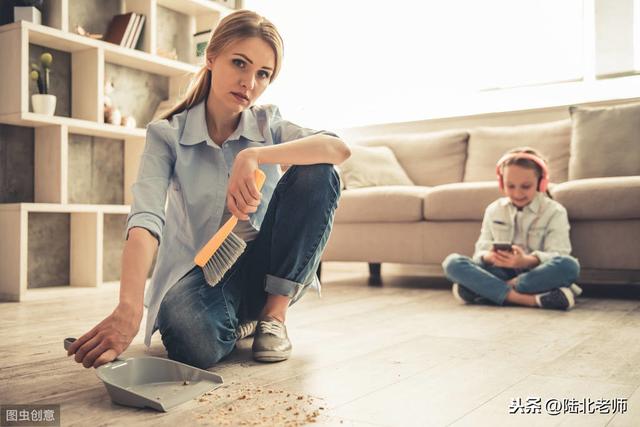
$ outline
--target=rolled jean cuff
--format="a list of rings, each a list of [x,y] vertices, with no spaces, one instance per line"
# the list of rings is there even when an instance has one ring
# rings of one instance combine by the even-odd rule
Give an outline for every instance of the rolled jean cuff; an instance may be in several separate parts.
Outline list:
[[[292,298],[298,294],[303,285],[297,282],[267,274],[265,284],[265,291],[270,294],[280,295]]]

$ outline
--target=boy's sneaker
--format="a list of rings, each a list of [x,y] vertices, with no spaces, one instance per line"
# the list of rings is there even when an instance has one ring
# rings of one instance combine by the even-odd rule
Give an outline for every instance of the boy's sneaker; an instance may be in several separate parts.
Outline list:
[[[567,310],[571,309],[575,304],[575,299],[574,294],[568,287],[561,287],[548,292],[536,295],[536,301],[539,307],[548,309]]]
[[[572,283],[569,287],[569,289],[573,292],[576,297],[581,295],[583,292],[582,288],[578,285],[576,283]]]
[[[458,284],[459,283],[454,283],[452,287],[452,293],[455,299],[460,302],[464,304],[469,304],[480,303],[484,301],[484,298],[472,291],[465,287]]]

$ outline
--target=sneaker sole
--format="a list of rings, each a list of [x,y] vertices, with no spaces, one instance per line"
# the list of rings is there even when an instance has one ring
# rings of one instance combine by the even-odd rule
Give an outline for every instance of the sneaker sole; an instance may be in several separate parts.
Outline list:
[[[274,362],[278,362],[286,360],[290,357],[291,352],[262,351],[258,351],[253,353],[254,360],[261,362],[266,362],[270,363]]]
[[[572,309],[575,305],[575,297],[573,292],[568,288],[563,287],[558,289],[564,294],[567,299],[569,303],[569,306],[565,309],[568,310]]]
[[[468,304],[468,302],[463,299],[459,294],[459,285],[458,283],[454,283],[452,289],[452,293],[454,297],[454,299],[463,304]]]
[[[582,295],[583,291],[583,289],[578,285],[574,283],[572,283],[569,288],[571,289],[571,291],[576,295],[574,296],[578,296]]]

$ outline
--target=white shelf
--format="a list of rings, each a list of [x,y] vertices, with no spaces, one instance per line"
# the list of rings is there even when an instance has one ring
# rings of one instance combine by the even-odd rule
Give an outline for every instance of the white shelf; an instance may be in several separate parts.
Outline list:
[[[66,204],[44,203],[9,203],[7,204],[0,204],[0,211],[5,212],[17,211],[29,213],[35,212],[46,213],[91,213],[114,214],[129,214],[130,210],[130,205],[103,205],[81,204]]]
[[[100,40],[91,39],[69,31],[69,7],[74,5],[68,0],[49,0],[48,16],[44,17],[47,26],[23,21],[0,26],[0,96],[0,123],[34,128],[34,203],[0,203],[0,301],[20,301],[28,291],[28,272],[29,222],[39,220],[30,213],[62,213],[70,216],[69,243],[69,280],[71,286],[97,286],[103,282],[105,215],[129,215],[132,200],[131,187],[135,180],[145,143],[146,129],[128,128],[104,123],[104,80],[106,64],[114,64],[167,78],[169,98],[180,97],[193,74],[199,71],[199,66],[158,56],[158,7],[164,7],[188,16],[188,24],[180,27],[179,32],[190,37],[193,33],[214,28],[220,20],[234,10],[219,2],[204,0],[123,0],[120,13],[135,12],[146,17],[140,46],[142,50],[126,48]],[[69,133],[123,140],[123,183],[114,185],[123,185],[123,205],[69,204]],[[70,117],[47,116],[30,112],[29,43],[65,52],[70,56],[71,76],[59,76],[70,80]]]
[[[67,126],[69,133],[118,139],[125,139],[129,138],[140,139],[144,139],[146,134],[146,130],[139,128],[127,128],[110,124],[98,123],[86,120],[57,116],[49,116],[28,112],[19,113],[0,115],[0,123],[9,124],[20,126],[39,127],[56,125],[63,126]]]
[[[198,71],[199,67],[194,65],[162,57],[138,50],[119,46],[111,43],[93,39],[42,25],[38,25],[27,21],[21,21],[0,27],[0,33],[11,31],[26,31],[29,43],[35,44],[71,53],[93,48],[104,50],[104,61],[152,73],[167,76],[180,76]]]

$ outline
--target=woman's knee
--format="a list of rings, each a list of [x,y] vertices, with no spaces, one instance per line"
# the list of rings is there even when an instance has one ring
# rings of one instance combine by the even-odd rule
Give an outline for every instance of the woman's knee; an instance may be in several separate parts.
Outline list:
[[[235,331],[222,325],[213,325],[200,316],[191,316],[179,307],[164,305],[161,309],[159,316],[159,327],[163,343],[170,359],[203,369],[207,369],[218,362],[233,350],[235,343]]]
[[[332,164],[312,164],[310,165],[300,165],[292,166],[290,173],[292,179],[290,190],[294,191],[298,189],[307,193],[315,194],[320,193],[318,190],[325,188],[330,188],[337,192],[341,189],[338,175]]]

